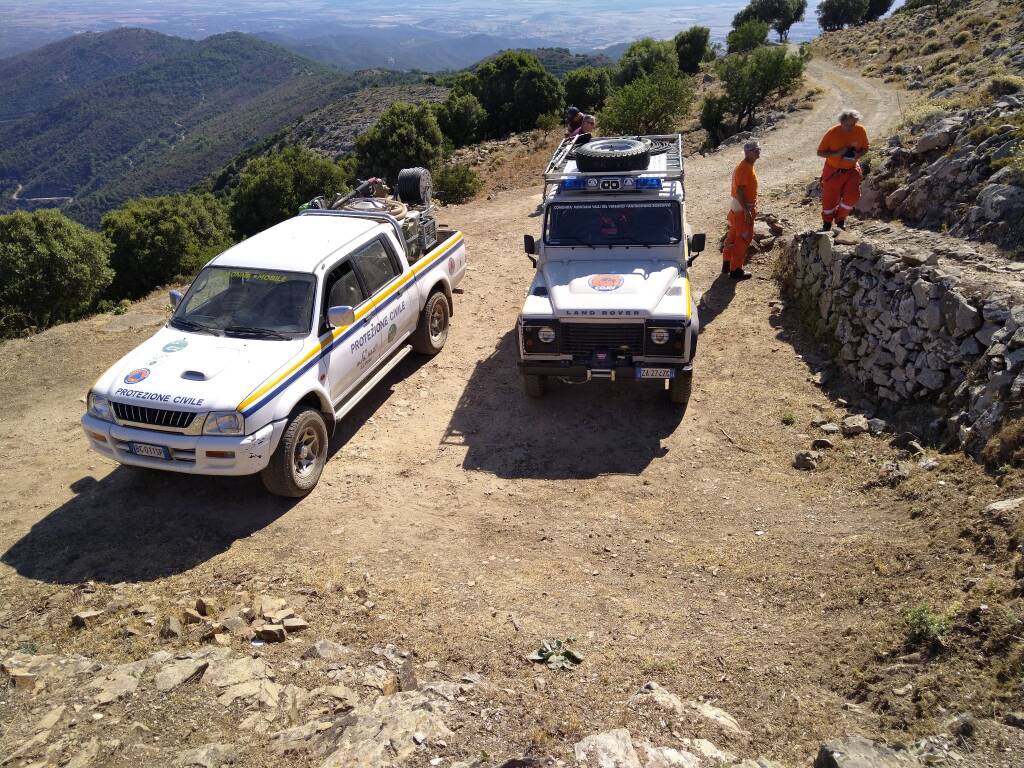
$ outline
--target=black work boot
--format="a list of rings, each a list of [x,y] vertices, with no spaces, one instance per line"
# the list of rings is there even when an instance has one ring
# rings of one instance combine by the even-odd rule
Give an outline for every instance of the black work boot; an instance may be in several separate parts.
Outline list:
[[[841,220],[837,219],[835,222],[836,226],[841,230],[845,230],[846,226],[846,222],[845,219]]]
[[[825,232],[830,231],[832,226],[832,222],[825,222],[823,221],[821,229],[818,231],[823,232]]]
[[[728,274],[730,271],[730,261],[724,260],[722,266],[722,271],[721,269],[722,274]]]
[[[729,274],[730,278],[737,281],[749,279],[753,277],[753,274],[739,267],[738,269],[730,271]]]

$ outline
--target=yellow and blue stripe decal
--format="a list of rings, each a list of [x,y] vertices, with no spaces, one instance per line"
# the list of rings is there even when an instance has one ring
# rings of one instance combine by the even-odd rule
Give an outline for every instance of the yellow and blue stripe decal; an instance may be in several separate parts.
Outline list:
[[[383,292],[360,307],[356,314],[357,323],[335,329],[320,336],[320,346],[311,350],[304,357],[282,373],[274,377],[256,390],[235,408],[247,418],[272,401],[286,388],[347,338],[359,330],[358,322],[375,314],[386,307],[397,298],[400,291],[418,280],[424,272],[453,253],[463,244],[464,236],[457,232],[436,248],[433,255],[426,255],[398,280]]]

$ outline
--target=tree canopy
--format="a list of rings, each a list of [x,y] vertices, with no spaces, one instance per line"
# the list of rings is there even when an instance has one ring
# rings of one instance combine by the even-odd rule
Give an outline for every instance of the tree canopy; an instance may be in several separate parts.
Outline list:
[[[676,50],[678,67],[681,72],[692,75],[697,73],[701,62],[705,60],[710,50],[709,44],[710,34],[710,28],[699,26],[694,26],[678,33],[673,40]]]
[[[179,276],[191,276],[211,258],[231,244],[231,229],[227,212],[222,204],[210,194],[182,194],[168,196],[133,199],[120,208],[103,215],[101,225],[103,233],[112,246],[110,262],[116,274],[110,292],[116,298],[139,298],[157,286],[165,284]]]
[[[771,98],[790,92],[801,80],[805,64],[804,57],[788,55],[785,47],[760,47],[747,54],[726,56],[715,64],[724,92],[719,96],[710,96],[702,107],[702,124],[711,133],[723,119],[725,114],[732,114],[737,131],[753,126],[757,111]]]
[[[817,10],[819,26],[826,31],[838,30],[848,26],[861,23],[868,11],[869,5],[869,0],[823,0]]]
[[[487,118],[487,114],[477,98],[470,93],[452,90],[445,101],[435,105],[434,108],[438,124],[445,137],[456,147],[461,147],[478,141],[483,134]]]
[[[689,78],[679,76],[676,67],[660,67],[651,74],[643,76],[612,92],[600,114],[600,124],[606,133],[628,135],[669,133],[675,129],[676,124],[689,110],[693,97],[693,87]]]
[[[769,27],[768,23],[752,19],[742,23],[734,30],[728,34],[727,39],[728,53],[746,53],[766,44],[766,40]]]
[[[678,56],[673,41],[659,41],[649,38],[644,38],[633,43],[625,52],[621,58],[615,76],[615,83],[619,86],[624,86],[642,77],[652,74],[656,70],[667,67],[671,71],[678,72],[679,66]]]
[[[585,111],[596,111],[602,108],[611,89],[611,77],[608,68],[584,67],[566,73],[563,83],[565,91],[566,102]]]
[[[102,236],[71,220],[56,210],[48,209],[30,213],[18,212],[0,217],[0,335],[9,336],[31,326],[43,328],[56,323],[76,319],[87,312],[112,279],[113,274],[108,265],[110,246]]]
[[[793,24],[803,20],[807,5],[806,0],[751,0],[751,2],[734,16],[732,26],[737,29],[746,22],[753,21],[760,21],[765,23],[775,30],[779,37],[780,42],[785,41]]]
[[[251,159],[241,174],[231,202],[231,221],[239,236],[248,237],[295,215],[302,204],[319,195],[331,196],[347,190],[351,181],[350,168],[322,157],[304,147],[292,146],[280,152]],[[437,135],[437,143],[440,144],[440,132],[431,116]]]
[[[564,93],[561,83],[552,75],[548,73],[535,55],[522,51],[507,51],[486,62],[478,68],[475,76],[479,84],[478,97],[488,116],[487,133],[491,136],[501,136],[516,131],[532,129],[540,116],[560,112],[564,105]],[[472,86],[472,81],[466,80],[467,89]]]

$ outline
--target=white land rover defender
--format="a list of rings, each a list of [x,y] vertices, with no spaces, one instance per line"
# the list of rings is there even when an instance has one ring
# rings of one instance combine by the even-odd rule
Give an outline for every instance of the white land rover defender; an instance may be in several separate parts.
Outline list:
[[[692,234],[686,220],[681,135],[593,138],[586,135],[563,140],[544,173],[543,234],[539,241],[526,234],[525,249],[537,270],[518,321],[520,369],[528,396],[541,397],[549,377],[580,381],[625,377],[663,381],[673,403],[685,404],[689,398],[699,323],[686,271],[705,244],[705,234]]]
[[[374,179],[329,205],[317,198],[300,214],[234,246],[207,263],[184,295],[171,291],[172,317],[161,330],[110,368],[93,386],[81,422],[92,449],[121,463],[178,472],[211,475],[243,475],[261,472],[266,487],[275,494],[297,497],[310,492],[322,474],[334,425],[411,351],[436,355],[446,343],[454,291],[466,272],[466,252],[461,232],[438,229],[430,201],[430,176],[425,169],[405,169],[398,178],[396,199],[369,196],[384,186]]]

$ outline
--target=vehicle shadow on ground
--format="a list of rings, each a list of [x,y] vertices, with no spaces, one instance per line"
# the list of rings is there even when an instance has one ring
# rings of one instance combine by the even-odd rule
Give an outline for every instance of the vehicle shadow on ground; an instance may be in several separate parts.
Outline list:
[[[178,474],[120,466],[104,478],[84,477],[72,484],[73,497],[38,522],[0,557],[0,561],[24,577],[56,584],[75,584],[90,580],[104,583],[145,582],[184,572],[228,550],[234,542],[254,534],[287,513],[299,500],[270,496],[258,477],[212,477]],[[333,457],[391,395],[394,385],[421,367],[427,358],[412,355],[406,358],[338,425],[329,445]]]
[[[260,530],[288,511],[297,500],[269,496],[257,477],[223,478],[183,475],[120,466],[100,481],[88,475],[72,484],[73,497],[39,521],[0,557],[0,561],[16,570],[21,576],[51,583],[70,584],[90,580],[107,583],[148,581],[183,572],[227,550],[236,541]]]
[[[660,382],[596,381],[584,384],[569,384],[551,380],[544,398],[532,399],[524,393],[516,365],[518,355],[515,331],[509,331],[501,338],[492,354],[477,364],[456,407],[441,443],[467,448],[463,469],[490,472],[502,478],[565,479],[585,479],[607,474],[640,474],[654,459],[665,456],[669,450],[661,444],[681,423],[685,409],[671,404]]]

